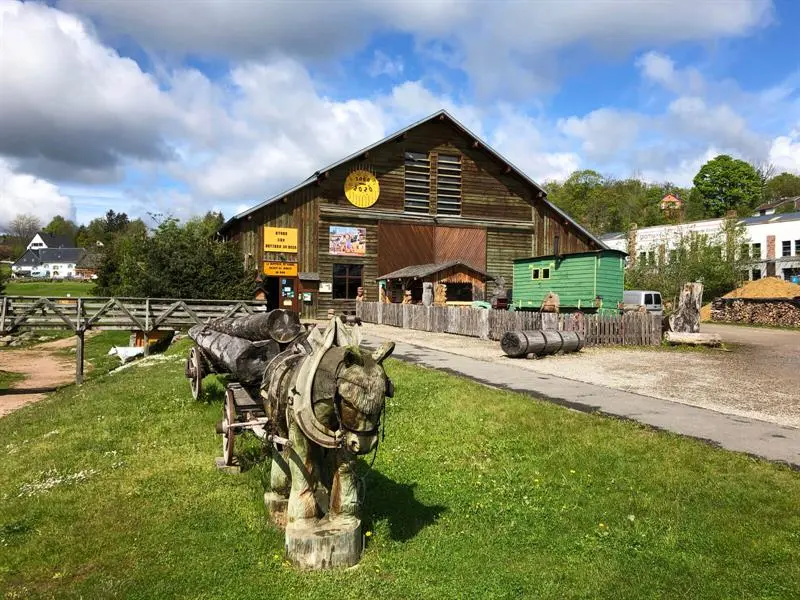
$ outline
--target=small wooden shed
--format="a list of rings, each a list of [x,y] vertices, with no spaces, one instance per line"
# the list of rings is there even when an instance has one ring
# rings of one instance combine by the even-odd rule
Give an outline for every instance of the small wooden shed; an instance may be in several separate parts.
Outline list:
[[[409,266],[378,277],[379,286],[383,287],[388,301],[393,302],[402,302],[405,291],[411,291],[412,303],[422,303],[423,283],[428,282],[433,284],[434,289],[441,284],[445,285],[446,302],[450,305],[469,304],[477,300],[486,300],[486,281],[495,279],[486,273],[461,261],[450,261],[439,263],[433,263]]]
[[[563,255],[552,255],[514,260],[514,274],[512,292],[512,305],[518,309],[539,310],[549,292],[558,295],[561,310],[580,310],[590,312],[616,311],[623,298],[625,252],[609,249]]]

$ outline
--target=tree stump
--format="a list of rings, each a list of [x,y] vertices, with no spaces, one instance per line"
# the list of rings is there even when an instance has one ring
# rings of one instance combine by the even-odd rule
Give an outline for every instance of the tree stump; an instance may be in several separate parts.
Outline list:
[[[360,518],[338,518],[330,521],[324,518],[309,524],[293,523],[286,526],[286,556],[297,568],[313,570],[348,567],[358,564],[363,548],[363,541]]]
[[[683,286],[677,308],[673,314],[669,317],[669,324],[671,331],[678,333],[698,333],[700,330],[700,309],[702,305],[703,284],[698,282],[688,283]]]

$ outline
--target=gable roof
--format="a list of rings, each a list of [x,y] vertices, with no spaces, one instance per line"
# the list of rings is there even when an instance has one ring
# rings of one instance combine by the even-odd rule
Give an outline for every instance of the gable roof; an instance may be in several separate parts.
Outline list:
[[[70,248],[74,246],[74,241],[69,238],[69,236],[53,235],[40,231],[38,234],[48,248]]]
[[[491,279],[492,277],[483,271],[472,266],[460,260],[452,260],[446,262],[425,264],[408,266],[387,274],[376,278],[377,280],[388,279],[400,279],[425,277],[456,266],[462,266],[474,272]]]
[[[81,248],[44,248],[39,250],[39,258],[42,263],[76,263],[83,257],[85,250]]]
[[[233,223],[273,203],[290,194],[294,193],[315,182],[320,175],[336,168],[348,162],[356,159],[364,153],[393,140],[413,129],[432,121],[441,118],[445,119],[463,134],[478,143],[483,150],[491,156],[505,164],[510,168],[512,173],[529,185],[539,190],[542,195],[540,199],[551,209],[569,222],[601,248],[605,247],[605,243],[585,229],[567,214],[546,199],[546,190],[517,167],[497,152],[445,110],[442,109],[356,152],[317,171],[304,181],[290,189],[271,197],[257,205],[230,218],[217,231],[222,234]]]
[[[18,259],[12,265],[18,267],[29,266],[31,267],[40,264],[39,254],[37,250],[29,249]]]

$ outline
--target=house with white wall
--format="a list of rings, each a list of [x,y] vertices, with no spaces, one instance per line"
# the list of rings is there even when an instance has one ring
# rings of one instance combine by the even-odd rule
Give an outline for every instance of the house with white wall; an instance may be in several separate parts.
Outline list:
[[[39,277],[51,279],[74,278],[76,274],[76,267],[86,251],[81,248],[44,248],[42,249],[28,249],[12,266],[12,274],[16,277]]]
[[[749,266],[748,279],[757,279],[769,276],[775,276],[790,280],[794,277],[800,277],[800,212],[762,215],[738,219],[738,223],[744,226],[748,244],[744,250],[752,261]],[[678,224],[647,227],[628,232],[610,233],[600,238],[610,248],[628,252],[629,259],[650,261],[669,260],[670,250],[674,249],[681,238],[693,233],[707,235],[712,238],[722,234],[724,219],[719,218]]]

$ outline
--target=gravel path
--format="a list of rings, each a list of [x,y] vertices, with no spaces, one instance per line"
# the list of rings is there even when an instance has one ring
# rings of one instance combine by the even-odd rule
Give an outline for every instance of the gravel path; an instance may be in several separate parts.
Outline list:
[[[800,333],[728,326],[713,326],[726,342],[736,344],[732,351],[719,350],[683,351],[658,348],[646,349],[588,348],[578,353],[533,360],[511,359],[504,356],[498,343],[454,335],[430,333],[364,323],[364,331],[378,336],[486,361],[514,365],[518,368],[705,408],[729,414],[758,419],[800,429]],[[713,327],[703,325],[703,331],[711,331]]]

